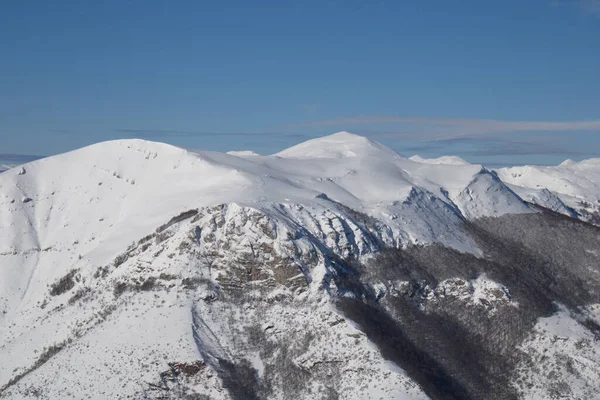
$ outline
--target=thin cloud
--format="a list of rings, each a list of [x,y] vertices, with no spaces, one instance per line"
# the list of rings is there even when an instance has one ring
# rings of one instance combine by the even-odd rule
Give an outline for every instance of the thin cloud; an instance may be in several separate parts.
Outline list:
[[[278,132],[217,132],[195,131],[163,130],[149,129],[114,129],[115,132],[132,136],[146,138],[188,137],[221,137],[225,136],[248,137],[274,137],[301,138],[306,138],[307,136],[303,134]]]
[[[114,130],[115,132],[125,134],[132,136],[143,137],[148,138],[171,137],[181,137],[204,136],[212,136],[213,134],[201,132],[170,130],[144,129],[129,129],[119,128]]]
[[[312,127],[346,127],[362,125],[387,124],[411,124],[431,128],[430,132],[418,134],[427,140],[437,140],[478,135],[523,132],[557,132],[580,131],[600,131],[600,120],[584,121],[567,121],[563,122],[549,121],[506,121],[486,119],[452,119],[430,118],[385,116],[364,116],[357,117],[308,122],[287,126],[291,128]],[[373,134],[388,137],[407,137],[407,132],[402,131],[398,132],[382,132]]]
[[[506,140],[498,138],[456,138],[452,139],[448,139],[424,142],[403,148],[404,152],[422,153],[451,151],[458,150],[461,156],[481,157],[498,156],[516,156],[539,155],[556,155],[574,157],[599,156],[600,152],[586,152],[579,150],[566,148],[549,143],[540,143],[537,141]]]

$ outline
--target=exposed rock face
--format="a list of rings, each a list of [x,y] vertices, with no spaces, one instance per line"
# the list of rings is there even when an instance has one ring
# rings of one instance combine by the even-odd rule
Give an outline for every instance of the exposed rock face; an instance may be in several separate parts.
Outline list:
[[[66,386],[71,393],[128,394],[149,398],[179,398],[185,395],[212,398],[371,398],[373,392],[384,398],[515,398],[537,394],[550,397],[569,394],[592,399],[600,352],[594,320],[597,306],[582,307],[599,302],[598,255],[591,250],[598,247],[598,229],[548,212],[518,217],[508,216],[479,221],[468,230],[485,252],[484,259],[437,245],[386,250],[385,241],[370,232],[369,223],[344,221],[332,222],[332,215],[313,218],[312,229],[294,230],[294,221],[270,218],[271,213],[231,204],[183,212],[134,244],[107,265],[98,267],[91,275],[75,269],[50,286],[42,302],[23,314],[29,316],[4,332],[2,352],[13,364],[1,393],[6,399],[40,392],[54,399]],[[45,335],[41,332],[52,332],[39,347],[28,347],[29,340]],[[568,244],[572,251],[546,250],[559,242]],[[573,292],[576,282],[583,280],[587,285]],[[91,374],[97,378],[92,383],[79,378]],[[577,367],[579,360],[588,360],[584,371]],[[558,340],[567,350],[553,350]],[[539,364],[552,369],[552,379]],[[403,369],[389,369],[390,361]],[[545,322],[557,320],[554,328]]]
[[[34,377],[53,377],[53,383],[42,390],[52,398],[68,386],[72,393],[108,393],[104,382],[116,379],[126,385],[120,391],[148,397],[206,395],[212,398],[333,398],[369,398],[374,391],[385,397],[411,396],[426,398],[418,386],[404,373],[392,370],[364,334],[340,317],[327,299],[341,292],[336,286],[337,275],[345,273],[343,260],[326,243],[352,258],[377,248],[375,238],[369,238],[367,227],[347,230],[347,223],[331,223],[334,214],[314,218],[313,231],[291,231],[295,221],[271,219],[262,211],[230,204],[181,213],[131,246],[107,265],[98,267],[91,276],[84,277],[80,271],[73,270],[50,287],[42,302],[27,313],[39,315],[19,328],[7,331],[2,349],[8,357],[16,361],[17,373],[3,386],[4,397],[19,396],[37,388]],[[56,331],[45,343],[52,353],[39,355],[35,350],[18,345],[43,332]],[[197,365],[202,365],[195,374],[175,373],[163,365]],[[80,374],[95,374],[97,382],[85,383],[76,378]],[[102,338],[106,329],[121,339]],[[107,364],[98,367],[98,353]],[[17,362],[16,351],[23,355]]]

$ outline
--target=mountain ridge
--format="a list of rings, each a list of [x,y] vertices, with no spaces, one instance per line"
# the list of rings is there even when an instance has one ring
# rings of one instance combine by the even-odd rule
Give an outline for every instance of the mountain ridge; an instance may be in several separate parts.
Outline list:
[[[56,399],[66,391],[76,398],[180,398],[187,394],[199,398],[372,398],[374,393],[383,398],[511,398],[544,392],[544,377],[525,364],[551,346],[553,336],[540,325],[546,317],[575,332],[569,348],[576,357],[600,360],[592,322],[598,318],[595,272],[600,255],[597,230],[584,216],[562,202],[563,194],[503,182],[504,171],[490,171],[479,165],[414,162],[377,143],[344,132],[271,156],[194,151],[141,140],[112,141],[32,163],[0,174],[0,359],[9,360],[0,364],[0,398],[31,398],[37,394]],[[466,369],[454,347],[462,340],[457,333],[445,336],[438,328],[449,324],[472,340],[475,350],[490,357],[490,364]],[[529,349],[519,358],[508,357],[506,339],[490,336],[489,344],[477,339],[488,321],[490,327],[504,326],[509,315],[520,323],[505,335]],[[578,378],[561,366],[556,374],[573,393],[588,396],[600,369],[594,365]],[[371,312],[388,341],[383,341],[361,319]],[[432,333],[425,342],[405,321]],[[551,362],[560,364],[567,355],[555,351]],[[559,237],[571,247],[561,253]],[[586,282],[579,291],[569,290],[578,282]],[[553,302],[566,304],[559,312],[553,309]],[[417,353],[422,363],[408,362]],[[551,204],[559,214],[544,209]]]

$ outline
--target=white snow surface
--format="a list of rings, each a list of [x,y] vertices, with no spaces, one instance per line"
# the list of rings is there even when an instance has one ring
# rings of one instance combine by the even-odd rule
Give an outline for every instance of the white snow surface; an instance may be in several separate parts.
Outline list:
[[[598,212],[600,207],[600,157],[576,162],[572,160],[567,160],[557,166],[521,166],[497,169],[498,176],[518,193],[543,206],[551,208],[558,208],[557,211],[568,214],[575,210],[585,209],[590,212]],[[572,208],[571,212],[565,212],[564,207]]]
[[[454,159],[433,162],[404,157],[377,142],[344,131],[324,138],[314,139],[267,157],[248,152],[190,151],[165,144],[140,140],[110,141],[23,165],[0,174],[0,390],[19,374],[25,374],[7,389],[10,398],[28,398],[32,388],[44,387],[51,398],[115,398],[141,395],[141,382],[157,382],[160,372],[170,369],[166,362],[194,362],[201,354],[226,359],[230,353],[241,354],[261,372],[269,362],[251,343],[237,343],[233,330],[253,329],[259,321],[276,346],[300,346],[284,341],[291,328],[321,331],[316,350],[298,354],[294,362],[305,370],[334,364],[345,371],[335,389],[343,399],[373,398],[425,399],[425,394],[400,369],[385,362],[360,331],[333,312],[327,300],[327,291],[335,292],[325,255],[368,257],[382,247],[439,242],[464,252],[481,253],[473,241],[463,231],[464,220],[535,211],[520,198],[543,191],[532,183],[543,176],[550,185],[543,194],[560,209],[561,202],[570,206],[573,199],[598,199],[598,162],[567,163],[558,167],[525,167],[521,174],[512,168],[495,172]],[[236,275],[236,267],[253,258],[272,267],[264,279],[287,282],[267,293],[250,294],[269,303],[271,298],[287,298],[291,302],[256,310],[243,303],[223,310],[208,301],[216,289],[215,283]],[[187,210],[198,210],[195,232],[188,220],[172,224],[145,245],[141,239],[172,218]],[[216,399],[229,398],[217,376],[208,369],[202,371],[203,392]],[[158,279],[160,292],[128,290],[118,298],[112,292],[118,282],[137,288],[150,277]],[[474,281],[467,295],[478,301],[497,288],[492,281]],[[49,296],[49,289],[73,270],[75,286],[64,294]],[[181,279],[199,277],[209,282],[187,293]],[[62,346],[58,353],[28,373],[51,346]],[[280,260],[294,260],[293,277],[284,271]],[[300,279],[310,283],[306,290],[292,283]],[[233,327],[225,318],[233,315],[240,325]],[[325,389],[315,382],[315,393]],[[563,187],[553,179],[573,185]],[[80,292],[84,302],[73,295]],[[285,398],[283,392],[272,398]]]
[[[463,159],[457,156],[442,156],[437,158],[429,159],[424,158],[418,155],[414,155],[410,157],[412,161],[429,164],[434,164],[457,165],[465,165],[469,163]]]

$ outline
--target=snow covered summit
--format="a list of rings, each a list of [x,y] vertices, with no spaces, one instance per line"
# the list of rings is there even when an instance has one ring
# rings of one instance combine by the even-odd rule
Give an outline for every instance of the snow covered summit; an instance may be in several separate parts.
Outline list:
[[[330,158],[363,157],[376,156],[384,154],[389,157],[402,157],[394,151],[380,144],[365,137],[343,131],[327,136],[309,140],[305,142],[291,147],[275,154],[277,156],[287,158],[299,158],[303,159],[318,158]]]

